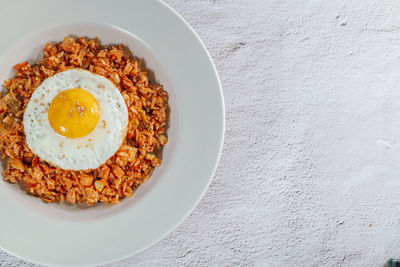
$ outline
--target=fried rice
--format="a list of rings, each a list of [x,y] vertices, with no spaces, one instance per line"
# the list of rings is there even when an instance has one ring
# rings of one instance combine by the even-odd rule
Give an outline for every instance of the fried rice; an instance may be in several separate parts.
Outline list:
[[[167,141],[165,133],[168,109],[168,96],[161,85],[150,82],[148,76],[139,59],[133,57],[129,50],[122,45],[115,45],[101,46],[98,39],[76,38],[65,37],[63,41],[55,44],[47,43],[43,51],[43,59],[32,66],[26,62],[14,66],[16,73],[15,77],[4,82],[7,91],[0,96],[0,157],[7,162],[3,174],[4,180],[11,183],[20,183],[29,194],[36,196],[47,202],[62,202],[66,201],[72,204],[83,203],[90,205],[98,203],[115,204],[125,197],[132,196],[134,189],[151,177],[153,169],[161,164],[160,152]],[[84,69],[103,76],[113,81],[120,91],[127,105],[129,116],[129,122],[126,137],[118,152],[95,170],[76,171],[64,170],[42,160],[32,152],[26,144],[23,123],[23,117],[24,111],[34,90],[47,78],[57,73],[74,68]]]

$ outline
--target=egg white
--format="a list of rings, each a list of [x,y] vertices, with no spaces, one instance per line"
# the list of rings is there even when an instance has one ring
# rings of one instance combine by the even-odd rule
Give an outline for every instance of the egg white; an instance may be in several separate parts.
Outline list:
[[[23,121],[27,144],[32,151],[42,159],[61,168],[69,170],[82,170],[95,169],[108,160],[120,147],[126,135],[126,131],[128,123],[128,113],[126,104],[119,91],[111,81],[104,77],[81,69],[72,69],[57,74],[44,80],[40,86],[35,90],[26,108]],[[86,90],[92,94],[98,102],[100,109],[100,114],[98,122],[94,130],[87,135],[79,138],[68,138],[57,134],[51,126],[48,117],[48,109],[54,97],[64,90],[79,88]]]

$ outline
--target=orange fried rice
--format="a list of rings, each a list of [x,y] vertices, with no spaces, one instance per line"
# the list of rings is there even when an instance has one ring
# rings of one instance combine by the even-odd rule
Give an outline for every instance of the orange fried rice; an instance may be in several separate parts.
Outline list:
[[[160,151],[167,142],[165,133],[168,105],[168,96],[161,86],[149,81],[147,73],[142,68],[140,60],[133,57],[128,49],[122,45],[101,46],[97,39],[73,38],[67,37],[61,42],[53,44],[47,43],[43,51],[43,59],[32,66],[26,62],[14,66],[16,73],[15,77],[4,82],[7,91],[1,95],[0,104],[0,155],[2,159],[7,161],[3,174],[4,180],[11,183],[20,183],[27,192],[47,202],[62,202],[66,201],[72,204],[83,203],[90,205],[98,203],[115,204],[125,197],[132,196],[134,189],[144,182],[151,176],[153,169],[161,164]],[[126,137],[118,152],[95,170],[76,171],[64,170],[42,160],[32,152],[26,144],[23,123],[23,117],[24,111],[34,90],[47,78],[57,73],[74,68],[84,69],[103,76],[113,81],[120,91],[127,105],[129,116],[129,122]]]

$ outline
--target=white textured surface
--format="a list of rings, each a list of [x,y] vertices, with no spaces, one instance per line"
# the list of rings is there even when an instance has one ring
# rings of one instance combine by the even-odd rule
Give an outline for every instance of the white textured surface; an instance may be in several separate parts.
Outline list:
[[[180,265],[219,266],[251,265],[262,266],[382,266],[387,258],[400,256],[400,163],[400,4],[396,0],[386,1],[359,0],[349,1],[216,0],[167,0],[169,4],[185,17],[205,42],[218,68],[223,85],[226,105],[226,139],[222,158],[215,179],[201,203],[184,223],[159,243],[137,255],[114,264],[111,266],[175,266]],[[26,263],[0,251],[0,266],[18,266]]]

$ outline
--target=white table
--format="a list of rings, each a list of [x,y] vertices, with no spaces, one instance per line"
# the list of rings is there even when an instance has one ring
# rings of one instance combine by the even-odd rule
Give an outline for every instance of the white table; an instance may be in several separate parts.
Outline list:
[[[207,46],[218,68],[224,89],[226,109],[226,135],[223,155],[215,178],[205,197],[189,218],[171,234],[151,248],[135,256],[116,263],[111,266],[233,266],[237,265],[278,266],[382,266],[389,257],[400,257],[400,8],[399,1],[345,0],[330,1],[234,0],[168,0],[167,3],[177,10],[196,30]],[[0,251],[0,266],[17,266],[27,263]]]

